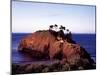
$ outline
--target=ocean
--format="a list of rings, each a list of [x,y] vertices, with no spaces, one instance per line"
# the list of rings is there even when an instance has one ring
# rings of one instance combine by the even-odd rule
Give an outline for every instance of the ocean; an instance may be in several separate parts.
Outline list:
[[[90,55],[95,62],[96,60],[96,34],[72,34],[73,40],[77,42],[75,43],[77,43],[86,49],[86,50]],[[35,60],[33,58],[23,54],[17,51],[17,48],[19,43],[22,38],[30,34],[31,33],[12,33],[12,52],[11,50],[12,54],[12,63],[24,63],[22,62],[26,63],[24,62],[31,62]]]

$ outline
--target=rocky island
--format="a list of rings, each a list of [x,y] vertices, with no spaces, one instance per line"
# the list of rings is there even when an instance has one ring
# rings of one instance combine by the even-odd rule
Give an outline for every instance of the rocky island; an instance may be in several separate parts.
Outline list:
[[[56,61],[57,62],[52,62],[52,63],[48,65],[48,64],[29,63],[13,64],[12,65],[12,72],[13,74],[28,73],[35,73],[50,72],[65,71],[82,70],[94,69],[96,68],[94,60],[90,57],[89,53],[87,53],[87,51],[81,46],[73,40],[72,35],[73,34],[69,33],[65,35],[63,31],[64,27],[60,27],[62,28],[58,31],[56,31],[52,30],[52,26],[49,26],[51,27],[47,30],[40,30],[33,33],[32,34],[25,37],[21,40],[18,47],[18,51],[22,53],[25,53],[32,57],[37,59],[37,61],[48,60],[52,61]]]

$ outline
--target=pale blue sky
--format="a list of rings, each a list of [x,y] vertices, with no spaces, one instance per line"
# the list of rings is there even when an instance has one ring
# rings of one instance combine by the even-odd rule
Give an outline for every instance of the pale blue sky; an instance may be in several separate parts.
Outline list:
[[[57,4],[42,3],[30,2],[24,2],[12,1],[12,32],[22,33],[25,32],[29,33],[33,32],[37,30],[41,30],[48,29],[49,25],[54,24],[62,25],[64,26],[74,33],[95,33],[95,6],[85,6],[79,5]]]

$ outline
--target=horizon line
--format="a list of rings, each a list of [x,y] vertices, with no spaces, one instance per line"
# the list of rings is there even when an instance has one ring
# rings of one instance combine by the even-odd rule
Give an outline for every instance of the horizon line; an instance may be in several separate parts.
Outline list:
[[[30,34],[35,32],[10,32],[13,34],[28,34],[29,33]],[[97,34],[95,33],[71,33],[74,34]]]

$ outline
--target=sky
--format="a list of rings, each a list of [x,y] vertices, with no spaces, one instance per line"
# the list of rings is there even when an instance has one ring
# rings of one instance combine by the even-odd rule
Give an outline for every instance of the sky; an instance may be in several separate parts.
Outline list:
[[[81,5],[62,4],[43,3],[31,2],[24,2],[16,1],[12,1],[12,32],[15,33],[30,33],[34,32],[38,30],[45,30],[49,29],[49,25],[57,24],[58,25],[62,25],[66,27],[66,29],[68,29],[73,33],[95,33],[95,10],[96,10],[95,6]]]

